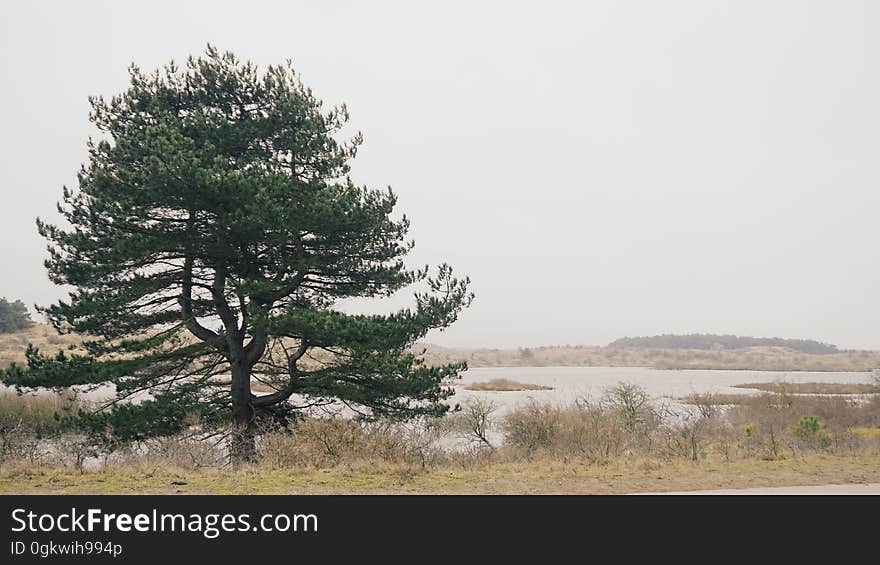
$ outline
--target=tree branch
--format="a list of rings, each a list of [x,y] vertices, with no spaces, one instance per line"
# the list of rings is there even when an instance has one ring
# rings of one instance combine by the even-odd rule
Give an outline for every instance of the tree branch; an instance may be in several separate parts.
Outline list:
[[[219,344],[221,341],[219,334],[203,326],[199,323],[194,315],[192,307],[192,272],[193,260],[192,256],[188,256],[185,260],[181,294],[178,300],[182,310],[183,322],[189,331],[196,337],[202,341],[208,343]]]
[[[285,387],[273,393],[253,398],[252,405],[256,408],[277,404],[289,398],[295,391],[299,383],[300,373],[296,366],[297,362],[308,350],[309,344],[307,339],[303,337],[296,351],[288,357],[288,363],[289,379]]]

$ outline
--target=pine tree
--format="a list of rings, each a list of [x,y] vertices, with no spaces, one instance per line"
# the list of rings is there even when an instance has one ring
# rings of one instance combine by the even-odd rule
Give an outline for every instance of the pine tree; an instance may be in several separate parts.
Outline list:
[[[231,450],[235,460],[253,459],[256,422],[288,417],[297,408],[288,400],[299,399],[299,406],[338,401],[368,418],[443,415],[452,391],[440,384],[465,369],[464,363],[431,367],[411,352],[412,345],[431,329],[448,327],[472,301],[467,279],[457,279],[445,263],[430,277],[428,268],[408,270],[402,260],[412,247],[407,217],[391,218],[397,197],[390,191],[357,186],[348,178],[349,164],[363,138],[358,134],[346,142],[335,139],[349,118],[345,105],[328,110],[299,79],[290,62],[261,70],[209,45],[204,55],[147,75],[132,65],[128,90],[108,100],[93,96],[90,118],[104,136],[88,143],[88,161],[79,174],[79,190],[64,189],[59,209],[72,228],[67,229],[37,220],[39,232],[51,243],[46,267],[53,282],[74,287],[69,298],[42,310],[57,330],[88,336],[80,353],[46,356],[29,347],[27,367],[15,366],[3,373],[3,382],[23,387],[115,386],[116,398],[102,409],[82,415],[80,424],[117,442],[179,432],[196,416],[205,425],[231,422],[234,432]],[[419,281],[427,290],[415,294],[415,306],[387,315],[348,315],[333,308],[345,298],[386,296]],[[267,383],[273,391],[259,396],[252,392],[252,377]]]
[[[0,333],[10,333],[25,329],[34,324],[28,313],[27,308],[21,300],[10,302],[4,297],[0,297]]]

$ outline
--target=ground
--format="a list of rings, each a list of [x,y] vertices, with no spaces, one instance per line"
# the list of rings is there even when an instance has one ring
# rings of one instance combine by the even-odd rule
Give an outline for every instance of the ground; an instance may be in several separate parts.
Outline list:
[[[0,494],[146,494],[150,493],[209,494],[613,494],[811,485],[880,483],[880,455],[814,456],[773,461],[749,460],[729,462],[647,462],[604,465],[550,462],[478,465],[468,469],[402,470],[372,471],[337,468],[319,470],[251,468],[234,470],[206,469],[193,471],[133,468],[117,470],[79,472],[69,469],[0,469]]]

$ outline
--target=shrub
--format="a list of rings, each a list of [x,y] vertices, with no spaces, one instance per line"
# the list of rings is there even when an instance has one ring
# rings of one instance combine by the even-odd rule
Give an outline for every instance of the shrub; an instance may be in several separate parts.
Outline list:
[[[493,415],[497,411],[497,406],[493,401],[479,397],[470,399],[464,403],[461,410],[445,417],[441,423],[444,429],[454,434],[464,441],[473,453],[485,448],[493,452],[495,447],[490,440],[490,435],[495,426]]]
[[[802,416],[798,425],[794,429],[795,436],[808,445],[826,449],[831,446],[832,441],[830,436],[824,431],[818,418],[814,416]]]
[[[602,462],[626,454],[651,454],[654,444],[654,437],[661,423],[659,414],[642,389],[633,385],[624,384],[610,389],[599,401],[581,400],[568,407],[558,407],[533,402],[510,412],[504,419],[505,445],[517,456],[532,458],[540,453],[556,458],[584,457],[589,460]]]
[[[540,449],[549,447],[557,437],[560,410],[548,404],[542,404],[531,402],[510,412],[505,416],[503,424],[506,445],[530,458]]]
[[[437,444],[443,432],[430,418],[408,424],[390,421],[360,422],[339,417],[317,418],[307,417],[292,421],[286,430],[264,434],[260,439],[260,450],[264,464],[280,467],[311,467],[320,468],[378,462],[425,466],[435,463],[442,451]]]
[[[649,396],[645,389],[637,385],[626,382],[622,382],[606,391],[605,402],[618,413],[628,432],[646,434],[655,428],[659,419]]]

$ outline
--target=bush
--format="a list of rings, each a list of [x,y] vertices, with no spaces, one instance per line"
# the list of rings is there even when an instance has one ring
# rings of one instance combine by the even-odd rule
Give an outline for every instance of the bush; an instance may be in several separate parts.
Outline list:
[[[264,463],[275,467],[311,467],[320,468],[378,462],[425,466],[434,463],[442,453],[438,443],[443,431],[431,420],[426,419],[410,424],[385,421],[367,423],[337,417],[323,418],[306,417],[291,422],[285,431],[264,434],[260,440],[260,452]]]
[[[773,459],[802,450],[822,450],[851,449],[859,440],[850,430],[874,426],[880,423],[880,398],[875,397],[865,401],[835,397],[782,394],[746,396],[741,404],[731,408],[727,413],[727,418],[741,433],[741,444],[746,456],[757,454]]]
[[[607,390],[604,400],[611,409],[617,412],[627,430],[632,433],[639,433],[646,434],[656,428],[659,418],[648,394],[643,387],[630,383],[622,382]]]
[[[794,431],[795,436],[800,439],[802,443],[822,449],[826,449],[831,446],[832,440],[830,436],[822,428],[822,426],[818,418],[814,416],[803,416]]]
[[[505,444],[529,458],[533,457],[539,449],[551,447],[558,438],[558,429],[560,425],[560,414],[561,410],[548,404],[542,404],[531,402],[526,405],[508,413],[505,417],[503,423],[503,428],[505,435]]]
[[[546,404],[530,403],[511,412],[504,418],[505,445],[513,451],[514,456],[534,457],[540,453],[556,458],[584,457],[590,460],[603,462],[625,454],[649,454],[652,450],[656,433],[661,423],[661,418],[645,392],[637,386],[624,383],[611,389],[597,402],[583,400],[567,407],[556,407]]]
[[[578,461],[601,464],[634,459],[685,459],[695,461],[719,456],[725,460],[736,457],[773,459],[796,456],[801,452],[857,450],[862,454],[880,448],[880,396],[859,400],[786,394],[738,395],[736,405],[724,405],[715,394],[691,395],[687,404],[657,405],[639,388],[625,383],[608,389],[599,399],[583,399],[565,407],[532,401],[512,409],[496,421],[496,406],[482,397],[465,402],[462,410],[440,418],[423,418],[405,423],[387,420],[368,422],[342,418],[304,417],[262,432],[257,441],[263,464],[276,467],[391,469],[408,475],[431,465],[463,466],[544,458],[554,462]],[[20,395],[0,392],[0,458],[42,462],[51,458],[60,464],[80,469],[93,463],[96,457],[115,464],[134,463],[148,469],[163,466],[186,469],[224,466],[228,455],[224,429],[209,428],[196,420],[187,423],[184,433],[123,445],[109,455],[97,452],[85,437],[66,432],[64,415],[80,408],[74,395]]]

